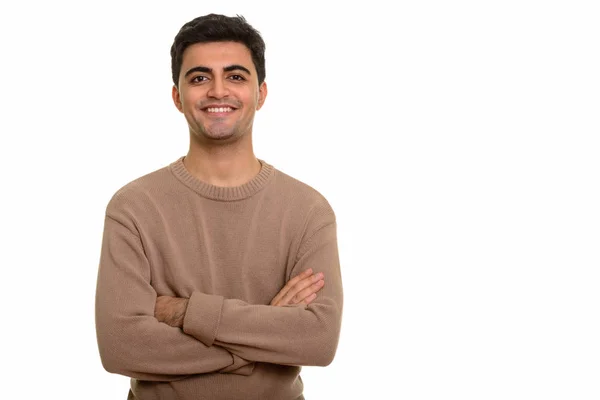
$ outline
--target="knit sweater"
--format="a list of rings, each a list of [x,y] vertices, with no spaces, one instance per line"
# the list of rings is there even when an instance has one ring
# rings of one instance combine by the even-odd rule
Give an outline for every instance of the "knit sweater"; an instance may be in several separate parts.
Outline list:
[[[220,187],[205,183],[188,172],[181,157],[169,165],[141,177],[120,188],[109,201],[106,210],[96,293],[96,332],[102,364],[107,371],[131,377],[130,399],[290,400],[302,398],[301,366],[326,366],[334,359],[340,332],[343,294],[337,243],[335,214],[327,200],[318,191],[282,172],[262,160],[260,172],[245,184],[234,187]],[[324,273],[325,285],[309,305],[269,306],[270,302],[289,280],[308,268]],[[162,295],[190,298],[182,330],[158,321],[154,316],[156,297]]]

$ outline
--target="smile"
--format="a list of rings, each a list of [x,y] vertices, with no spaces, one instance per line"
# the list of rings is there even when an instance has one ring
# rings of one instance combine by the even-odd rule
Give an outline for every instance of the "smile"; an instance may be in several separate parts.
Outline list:
[[[230,112],[234,111],[234,109],[230,107],[217,107],[219,108],[210,107],[205,110],[210,113],[221,113]]]

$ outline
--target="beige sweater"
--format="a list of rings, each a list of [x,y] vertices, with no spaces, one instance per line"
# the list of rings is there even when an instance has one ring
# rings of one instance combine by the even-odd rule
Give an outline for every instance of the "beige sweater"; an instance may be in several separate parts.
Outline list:
[[[137,179],[118,190],[107,206],[96,294],[96,326],[100,355],[106,371],[132,377],[129,399],[289,400],[302,398],[303,384],[299,376],[301,366],[324,366],[331,363],[337,348],[342,316],[342,288],[337,243],[335,214],[326,199],[313,188],[287,175],[261,160],[261,170],[252,180],[238,187],[218,187],[201,182],[187,171],[181,157],[170,165]],[[325,286],[309,306],[269,306],[270,301],[293,276],[308,268],[324,273]],[[155,301],[159,294],[190,298],[182,330],[157,321],[154,316]]]

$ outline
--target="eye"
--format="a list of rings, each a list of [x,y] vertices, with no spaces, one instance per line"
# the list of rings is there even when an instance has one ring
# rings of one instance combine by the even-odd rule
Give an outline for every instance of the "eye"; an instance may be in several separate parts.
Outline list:
[[[201,75],[193,77],[190,81],[192,83],[199,83],[203,82],[207,80],[207,77]]]
[[[246,79],[243,76],[239,75],[234,75],[230,76],[230,79],[238,81],[243,81]]]

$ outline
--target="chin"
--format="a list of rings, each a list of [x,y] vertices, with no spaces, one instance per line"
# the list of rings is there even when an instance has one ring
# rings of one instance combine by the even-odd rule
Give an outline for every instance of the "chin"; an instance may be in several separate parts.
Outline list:
[[[218,141],[222,141],[231,139],[236,137],[236,132],[229,131],[226,131],[222,132],[205,132],[203,136],[208,139]]]

